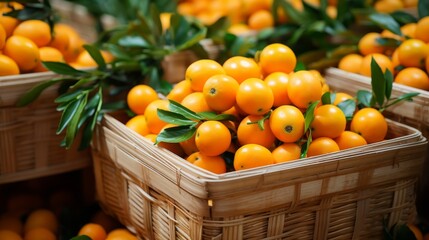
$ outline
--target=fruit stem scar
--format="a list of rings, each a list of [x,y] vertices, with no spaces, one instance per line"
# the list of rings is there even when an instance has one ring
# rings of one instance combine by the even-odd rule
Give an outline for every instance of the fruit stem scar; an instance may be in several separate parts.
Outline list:
[[[291,125],[287,125],[285,128],[285,131],[288,133],[292,132],[293,128]]]
[[[215,94],[216,93],[216,89],[214,88],[210,88],[210,94]]]

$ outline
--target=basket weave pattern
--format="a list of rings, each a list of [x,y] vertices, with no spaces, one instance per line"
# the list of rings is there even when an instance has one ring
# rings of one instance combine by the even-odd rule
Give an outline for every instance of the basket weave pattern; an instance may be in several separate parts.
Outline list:
[[[92,151],[96,181],[97,196],[104,208],[144,238],[151,239],[377,239],[382,237],[383,217],[389,226],[399,222],[406,222],[414,217],[415,185],[423,162],[427,144],[425,138],[416,130],[394,122],[390,122],[390,134],[393,139],[371,146],[323,157],[310,158],[287,164],[282,164],[246,171],[216,175],[197,168],[171,153],[155,146],[133,132],[111,117],[106,116],[105,121],[98,128]]]
[[[56,111],[56,106],[53,102],[58,93],[55,88],[50,88],[43,93],[35,102],[25,107],[16,107],[15,104],[19,97],[36,84],[57,76],[52,73],[43,73],[39,74],[27,74],[19,76],[7,77],[1,77],[0,83],[0,183],[12,182],[65,172],[83,168],[91,164],[89,151],[78,152],[75,148],[67,150],[59,145],[64,136],[55,134],[60,117],[60,113]]]

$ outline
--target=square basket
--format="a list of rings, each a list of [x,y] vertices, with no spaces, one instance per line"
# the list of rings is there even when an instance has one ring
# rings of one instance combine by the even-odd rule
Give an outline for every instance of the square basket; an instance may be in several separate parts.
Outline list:
[[[15,105],[20,96],[37,84],[59,76],[51,72],[33,73],[10,76],[0,78],[0,184],[5,183],[29,179],[81,169],[91,165],[91,157],[89,149],[81,152],[73,148],[68,150],[60,146],[61,141],[64,136],[57,135],[56,131],[61,114],[56,111],[56,106],[54,100],[58,95],[57,88],[51,87],[44,91],[38,99],[29,105],[24,107],[18,107]]]
[[[330,154],[242,171],[231,172],[219,175],[200,169],[174,154],[157,146],[126,127],[123,123],[106,114],[103,121],[97,128],[92,148],[97,197],[103,208],[145,239],[321,239],[381,239],[383,232],[383,222],[388,226],[398,223],[409,221],[415,217],[415,185],[419,178],[427,148],[427,141],[417,129],[389,120],[388,140]]]

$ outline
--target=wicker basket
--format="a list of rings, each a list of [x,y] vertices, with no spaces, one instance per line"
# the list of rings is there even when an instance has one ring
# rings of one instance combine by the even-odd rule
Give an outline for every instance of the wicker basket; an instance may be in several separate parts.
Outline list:
[[[0,184],[66,172],[90,166],[91,162],[91,156],[89,151],[80,152],[75,149],[67,150],[59,146],[63,136],[56,135],[56,130],[60,117],[60,113],[56,111],[54,100],[57,95],[56,88],[52,87],[48,89],[33,103],[25,107],[16,107],[15,104],[19,97],[35,85],[39,83],[58,76],[51,72],[41,73],[24,74],[16,76],[0,77]]]
[[[404,102],[388,108],[385,112],[386,116],[394,120],[411,126],[421,131],[423,135],[427,138],[429,137],[429,92],[406,86],[394,83],[392,94],[392,98],[397,97],[403,94],[411,92],[417,92],[421,94],[414,98],[412,102]],[[337,68],[330,68],[326,70],[325,75],[326,80],[333,91],[344,92],[355,95],[358,90],[371,90],[371,82],[369,77],[344,71]]]
[[[107,115],[97,129],[92,149],[96,182],[97,197],[104,209],[115,216],[145,239],[374,239],[381,238],[384,217],[390,227],[395,223],[408,221],[414,217],[415,184],[418,179],[427,147],[427,141],[418,130],[396,122],[389,121],[389,140],[335,153],[264,167],[218,175],[200,169],[168,151],[157,147],[112,117]]]

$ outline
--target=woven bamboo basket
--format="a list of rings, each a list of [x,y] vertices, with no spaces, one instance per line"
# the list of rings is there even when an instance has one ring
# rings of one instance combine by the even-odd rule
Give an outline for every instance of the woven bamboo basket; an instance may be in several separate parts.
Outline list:
[[[427,141],[417,129],[389,120],[389,139],[384,141],[353,149],[254,169],[217,175],[201,169],[168,151],[157,147],[108,114],[97,128],[92,148],[97,197],[103,208],[145,239],[379,239],[382,235],[384,218],[388,226],[401,222],[406,222],[415,217],[415,184],[418,179],[427,148]]]
[[[404,102],[390,107],[385,111],[385,115],[391,119],[411,126],[421,131],[423,135],[427,138],[429,137],[429,92],[415,88],[410,87],[394,83],[392,94],[392,99],[406,93],[413,92],[417,92],[420,94],[416,97],[414,97],[412,102]],[[327,82],[333,91],[344,92],[355,95],[358,90],[371,90],[371,81],[369,77],[344,71],[337,68],[330,68],[325,71],[325,77]]]
[[[60,113],[56,111],[56,106],[54,103],[57,93],[56,88],[52,87],[48,89],[33,103],[25,107],[16,107],[15,104],[19,97],[38,83],[58,76],[50,71],[45,73],[35,73],[4,77],[0,77],[0,184],[51,175],[84,168],[92,164],[89,150],[81,152],[74,149],[67,150],[59,145],[64,136],[56,135],[56,130],[60,117]]]

